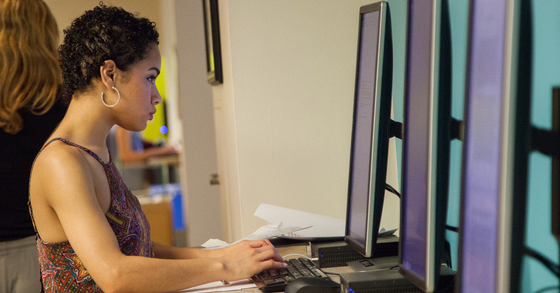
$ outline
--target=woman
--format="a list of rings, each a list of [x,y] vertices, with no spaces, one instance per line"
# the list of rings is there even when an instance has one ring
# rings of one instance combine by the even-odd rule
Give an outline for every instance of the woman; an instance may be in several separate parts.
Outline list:
[[[285,267],[275,249],[268,241],[245,241],[221,250],[206,250],[168,247],[151,241],[149,226],[137,200],[123,183],[112,162],[105,142],[111,128],[115,124],[130,131],[142,131],[155,112],[155,105],[162,101],[154,82],[162,67],[155,24],[144,18],[137,18],[120,8],[100,5],[74,21],[66,33],[65,39],[59,50],[60,61],[63,72],[63,98],[70,100],[68,112],[36,159],[32,172],[30,186],[30,209],[36,225],[44,290],[48,292],[62,291],[107,292],[168,292],[218,280],[234,280],[249,277],[265,269]]]
[[[41,0],[2,0],[0,4],[0,292],[38,292],[41,287],[39,279],[39,265],[34,230],[27,206],[29,185],[29,176],[33,160],[48,137],[63,118],[66,108],[59,99],[59,90],[62,78],[56,49],[59,41],[58,27],[54,18],[46,4]]]

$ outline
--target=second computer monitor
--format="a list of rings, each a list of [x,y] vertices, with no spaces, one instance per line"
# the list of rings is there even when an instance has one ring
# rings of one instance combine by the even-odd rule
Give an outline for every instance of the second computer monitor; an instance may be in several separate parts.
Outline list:
[[[381,216],[385,186],[389,137],[388,128],[390,117],[392,74],[392,49],[388,5],[386,1],[383,1],[361,7],[354,103],[354,108],[348,196],[345,240],[351,247],[365,257],[371,257],[377,238]]]
[[[450,138],[451,70],[451,55],[449,22],[446,0],[409,0],[408,39],[406,66],[403,153],[400,246],[399,272],[423,291],[432,292],[436,289],[440,271],[444,239],[447,204]]]

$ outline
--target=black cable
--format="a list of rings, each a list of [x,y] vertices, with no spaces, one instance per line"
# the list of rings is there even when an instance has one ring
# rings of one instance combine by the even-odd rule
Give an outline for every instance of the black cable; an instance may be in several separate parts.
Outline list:
[[[557,285],[552,285],[554,286],[550,286],[542,288],[537,291],[534,292],[537,293],[542,293],[547,291],[554,290],[554,289],[559,290],[559,286]]]
[[[386,182],[385,190],[386,190],[396,195],[400,198],[401,198],[401,194],[395,189],[390,185],[387,183]],[[446,229],[457,233],[459,232],[459,228],[454,226],[446,225]]]
[[[454,293],[455,286],[455,282],[454,281],[452,282],[444,282],[447,283],[447,286],[443,288],[438,287],[437,290],[437,292],[444,293]]]
[[[533,258],[538,261],[542,264],[552,273],[558,277],[560,277],[560,269],[558,265],[554,263],[546,257],[539,252],[528,247],[524,247],[524,253],[528,256]]]
[[[395,137],[401,139],[402,141],[403,133],[403,125],[401,122],[397,122],[393,120],[390,120],[389,123],[389,138]]]
[[[401,198],[401,194],[395,189],[390,185],[386,183],[385,190],[386,190],[396,195],[400,198]]]
[[[459,232],[459,228],[457,227],[452,226],[448,225],[446,225],[446,229],[457,233]]]
[[[558,145],[560,145],[560,136],[555,132],[535,127],[531,127],[531,149],[542,153],[549,156],[558,156],[559,154]]]
[[[452,118],[451,117],[451,122],[450,131],[451,131],[450,135],[452,140],[456,139],[462,141],[464,141],[464,125],[463,121]]]

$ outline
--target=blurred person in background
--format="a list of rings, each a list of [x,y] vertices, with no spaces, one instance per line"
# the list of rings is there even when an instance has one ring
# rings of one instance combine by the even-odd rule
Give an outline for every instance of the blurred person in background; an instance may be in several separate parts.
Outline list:
[[[41,0],[0,0],[0,7],[0,293],[9,292],[39,292],[41,288],[39,263],[34,230],[27,205],[28,197],[30,170],[35,157],[44,143],[65,115],[66,107],[59,98],[62,75],[58,60],[57,48],[59,41],[58,26],[48,6]]]
[[[140,132],[135,132],[129,131],[119,126],[115,126],[115,133],[118,152],[121,160],[124,165],[138,163],[145,163],[150,158],[158,156],[171,155],[178,155],[178,149],[171,145],[157,146],[143,139]]]

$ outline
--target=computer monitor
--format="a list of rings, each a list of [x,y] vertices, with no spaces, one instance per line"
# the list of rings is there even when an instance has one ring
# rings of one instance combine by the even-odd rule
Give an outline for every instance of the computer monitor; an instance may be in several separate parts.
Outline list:
[[[530,146],[530,92],[531,60],[530,13],[528,1],[498,0],[494,1],[472,0],[470,6],[470,18],[465,107],[465,134],[463,153],[459,247],[459,261],[460,265],[457,286],[457,292],[519,292],[525,228],[525,210],[528,154]]]
[[[346,243],[365,257],[371,257],[376,243],[381,217],[385,189],[388,151],[392,80],[392,48],[390,18],[387,1],[381,1],[360,8],[359,34],[355,88],[349,181],[345,239]]]
[[[400,235],[399,272],[407,279],[423,291],[434,292],[438,283],[445,240],[448,188],[451,117],[451,54],[449,21],[447,0],[409,0],[405,82],[402,184]]]

